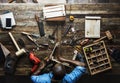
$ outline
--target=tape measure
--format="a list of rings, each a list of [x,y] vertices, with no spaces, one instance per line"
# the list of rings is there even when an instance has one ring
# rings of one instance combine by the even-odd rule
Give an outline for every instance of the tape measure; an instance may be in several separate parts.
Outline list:
[[[74,16],[70,15],[69,20],[69,21],[73,22],[74,20]]]

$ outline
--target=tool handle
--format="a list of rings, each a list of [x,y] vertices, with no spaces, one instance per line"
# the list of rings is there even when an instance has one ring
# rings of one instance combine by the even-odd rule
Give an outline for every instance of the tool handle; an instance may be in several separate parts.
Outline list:
[[[94,43],[98,42],[107,37],[108,36],[103,36],[105,37],[101,37],[101,38],[94,41],[93,40]]]
[[[34,55],[31,51],[29,54],[29,58],[32,62],[33,61],[34,64],[39,64],[41,62],[39,58],[35,56],[35,53]]]
[[[35,18],[36,22],[39,22],[39,18],[35,13]]]
[[[35,18],[38,25],[39,31],[41,37],[45,35],[43,22],[36,14],[35,17]]]
[[[29,54],[29,58],[31,62],[32,60],[34,64],[34,66],[33,66],[31,71],[33,72],[37,69],[40,62],[41,62],[39,58],[35,56],[31,51]]]
[[[41,37],[45,35],[43,22],[41,21],[37,22],[38,24],[39,32]]]
[[[18,45],[13,36],[11,32],[8,33],[13,42],[19,52],[20,49]]]
[[[22,32],[22,34],[27,35],[31,35],[31,34],[26,32]]]
[[[34,42],[34,38],[33,40],[28,34],[27,37],[33,42]]]

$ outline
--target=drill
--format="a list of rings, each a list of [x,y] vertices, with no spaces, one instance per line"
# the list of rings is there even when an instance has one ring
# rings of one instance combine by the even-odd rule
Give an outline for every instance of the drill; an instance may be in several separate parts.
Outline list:
[[[31,60],[34,65],[31,70],[31,73],[35,72],[38,67],[40,63],[41,62],[39,58],[35,56],[36,55],[32,52],[29,52],[29,56],[30,62]]]

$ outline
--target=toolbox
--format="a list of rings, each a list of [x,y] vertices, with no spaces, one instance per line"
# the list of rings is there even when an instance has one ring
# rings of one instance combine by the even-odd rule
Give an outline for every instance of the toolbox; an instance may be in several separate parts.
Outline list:
[[[105,45],[104,41],[101,41],[99,42],[85,46],[84,48],[83,46],[83,51],[85,56],[88,67],[89,70],[91,75],[94,75],[101,72],[108,70],[112,68],[109,56]]]

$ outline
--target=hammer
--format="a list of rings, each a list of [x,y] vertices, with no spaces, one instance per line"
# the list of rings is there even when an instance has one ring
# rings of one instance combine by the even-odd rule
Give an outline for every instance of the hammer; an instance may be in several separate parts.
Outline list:
[[[95,42],[93,43],[101,41],[103,39],[108,38],[109,40],[113,39],[112,35],[109,30],[107,31],[105,31],[106,36],[103,37],[92,42]]]
[[[27,52],[25,50],[24,48],[20,49],[18,45],[13,36],[11,32],[8,33],[14,44],[18,51],[15,53],[17,57],[18,56],[19,56]]]

